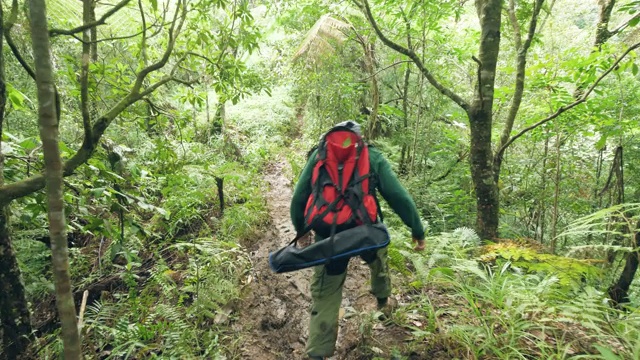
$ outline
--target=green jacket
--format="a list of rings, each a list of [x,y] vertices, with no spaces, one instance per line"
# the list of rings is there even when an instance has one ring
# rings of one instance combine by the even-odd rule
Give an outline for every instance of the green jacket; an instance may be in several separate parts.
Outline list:
[[[424,239],[424,229],[419,216],[415,203],[407,191],[400,182],[392,169],[390,164],[376,148],[369,146],[369,155],[371,172],[376,180],[377,190],[391,207],[392,209],[412,231],[412,236],[419,240]],[[311,178],[315,163],[317,150],[311,154],[307,163],[300,176],[298,182],[295,187],[291,203],[290,212],[292,223],[299,234],[305,228],[304,219],[304,212],[308,198],[311,193]]]

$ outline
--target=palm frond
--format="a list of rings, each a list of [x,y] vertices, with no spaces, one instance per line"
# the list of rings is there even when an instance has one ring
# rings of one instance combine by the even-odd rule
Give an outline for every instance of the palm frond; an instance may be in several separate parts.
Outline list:
[[[352,25],[344,21],[333,18],[329,15],[325,14],[319,19],[309,31],[296,51],[293,58],[295,60],[308,53],[313,58],[335,51],[335,48],[329,44],[328,39],[334,40],[340,43],[347,39],[344,30],[352,28]]]

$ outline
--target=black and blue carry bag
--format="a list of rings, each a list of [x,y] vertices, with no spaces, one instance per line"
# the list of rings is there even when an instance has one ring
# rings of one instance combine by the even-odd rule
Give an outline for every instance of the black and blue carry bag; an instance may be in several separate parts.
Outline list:
[[[303,236],[298,236],[286,246],[269,254],[269,263],[272,270],[277,273],[284,273],[303,269],[320,265],[324,265],[336,260],[353,257],[385,247],[389,244],[390,240],[389,234],[384,223],[378,223],[374,224],[366,224],[342,231],[324,239],[317,241],[310,245],[302,248],[297,246],[297,241]]]

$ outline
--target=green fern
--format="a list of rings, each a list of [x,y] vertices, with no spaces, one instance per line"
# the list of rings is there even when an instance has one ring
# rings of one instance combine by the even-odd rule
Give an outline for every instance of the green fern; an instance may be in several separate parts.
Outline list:
[[[539,272],[555,276],[559,279],[558,283],[562,286],[574,286],[586,281],[593,281],[599,279],[602,275],[602,271],[587,261],[549,254],[539,253],[535,249],[517,244],[512,242],[503,242],[487,246],[483,249],[484,253],[479,259],[486,264],[494,264],[498,265],[503,264],[506,260],[512,266],[516,268],[522,269],[527,272],[535,273]]]

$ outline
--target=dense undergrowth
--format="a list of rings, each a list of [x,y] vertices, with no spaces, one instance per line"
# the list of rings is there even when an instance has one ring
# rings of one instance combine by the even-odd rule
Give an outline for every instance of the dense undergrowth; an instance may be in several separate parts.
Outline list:
[[[286,104],[286,88],[275,91],[274,98],[255,96],[252,101],[229,108],[226,132],[204,143],[191,140],[159,141],[145,133],[113,132],[118,146],[107,147],[77,176],[69,179],[68,203],[71,263],[76,298],[81,299],[83,289],[90,290],[90,303],[84,314],[83,339],[84,353],[90,358],[113,359],[170,358],[240,358],[239,348],[242,338],[231,319],[233,306],[242,296],[253,264],[244,247],[257,239],[269,220],[260,172],[275,159],[284,159],[290,168],[285,175],[294,184],[305,161],[305,151],[316,141]],[[482,359],[639,359],[640,316],[634,289],[630,306],[618,310],[609,304],[602,284],[612,281],[601,262],[549,254],[545,247],[525,239],[483,245],[473,230],[465,228],[429,235],[425,254],[414,253],[409,246],[410,233],[383,203],[383,207],[393,240],[389,253],[394,275],[394,295],[402,305],[385,325],[403,330],[404,338],[392,338],[383,346],[372,337],[371,329],[378,320],[370,313],[359,317],[362,340],[358,350],[362,358],[380,358],[380,351],[396,358],[409,358],[409,354],[439,354],[439,358]],[[56,359],[62,349],[55,323],[43,207],[37,201],[26,200],[14,209],[14,219],[29,219],[36,225],[17,230],[15,243],[32,308],[42,331],[34,345],[35,358]],[[220,208],[216,178],[224,178],[224,214]],[[566,236],[579,236],[585,221],[574,226],[577,231]],[[118,152],[119,162],[109,162],[109,153]],[[415,179],[403,179],[410,189]],[[579,248],[566,253],[580,254]],[[592,217],[589,224],[598,225]]]
[[[637,308],[637,298],[622,308],[613,307],[602,284],[610,281],[601,261],[552,255],[544,247],[526,240],[507,240],[483,246],[472,228],[460,228],[454,231],[427,237],[428,250],[421,254],[412,251],[407,240],[409,235],[402,228],[398,218],[388,216],[395,240],[390,249],[390,260],[398,286],[394,293],[402,305],[386,325],[404,330],[403,344],[397,341],[391,344],[390,354],[395,354],[397,359],[418,357],[444,359],[640,359],[640,346],[637,340],[640,335],[640,313]],[[376,359],[387,358],[378,356],[380,343],[372,338],[360,351]],[[371,317],[364,316],[365,321],[371,321]]]
[[[292,122],[286,107],[258,101],[263,106],[242,108],[242,117],[236,117],[232,107],[225,133],[214,136],[205,143],[189,140],[166,141],[141,132],[128,133],[114,128],[113,143],[120,144],[100,153],[81,174],[69,179],[69,186],[75,191],[68,195],[69,235],[72,278],[77,299],[81,299],[83,290],[89,290],[89,305],[84,314],[83,339],[84,353],[91,358],[111,359],[170,358],[233,358],[239,337],[228,325],[232,306],[242,295],[252,264],[245,248],[255,242],[269,221],[264,194],[267,186],[261,180],[261,172],[277,155],[286,140],[272,141],[268,134],[281,133]],[[24,220],[28,216],[35,225],[16,231],[15,244],[36,323],[43,332],[34,346],[35,358],[57,359],[62,345],[55,324],[53,294],[46,240],[44,208],[28,200],[15,208],[14,217]],[[223,179],[224,210],[220,205],[217,179]],[[120,161],[109,163],[110,153],[116,153]],[[251,115],[264,120],[257,127]],[[230,144],[237,150],[229,152]]]

